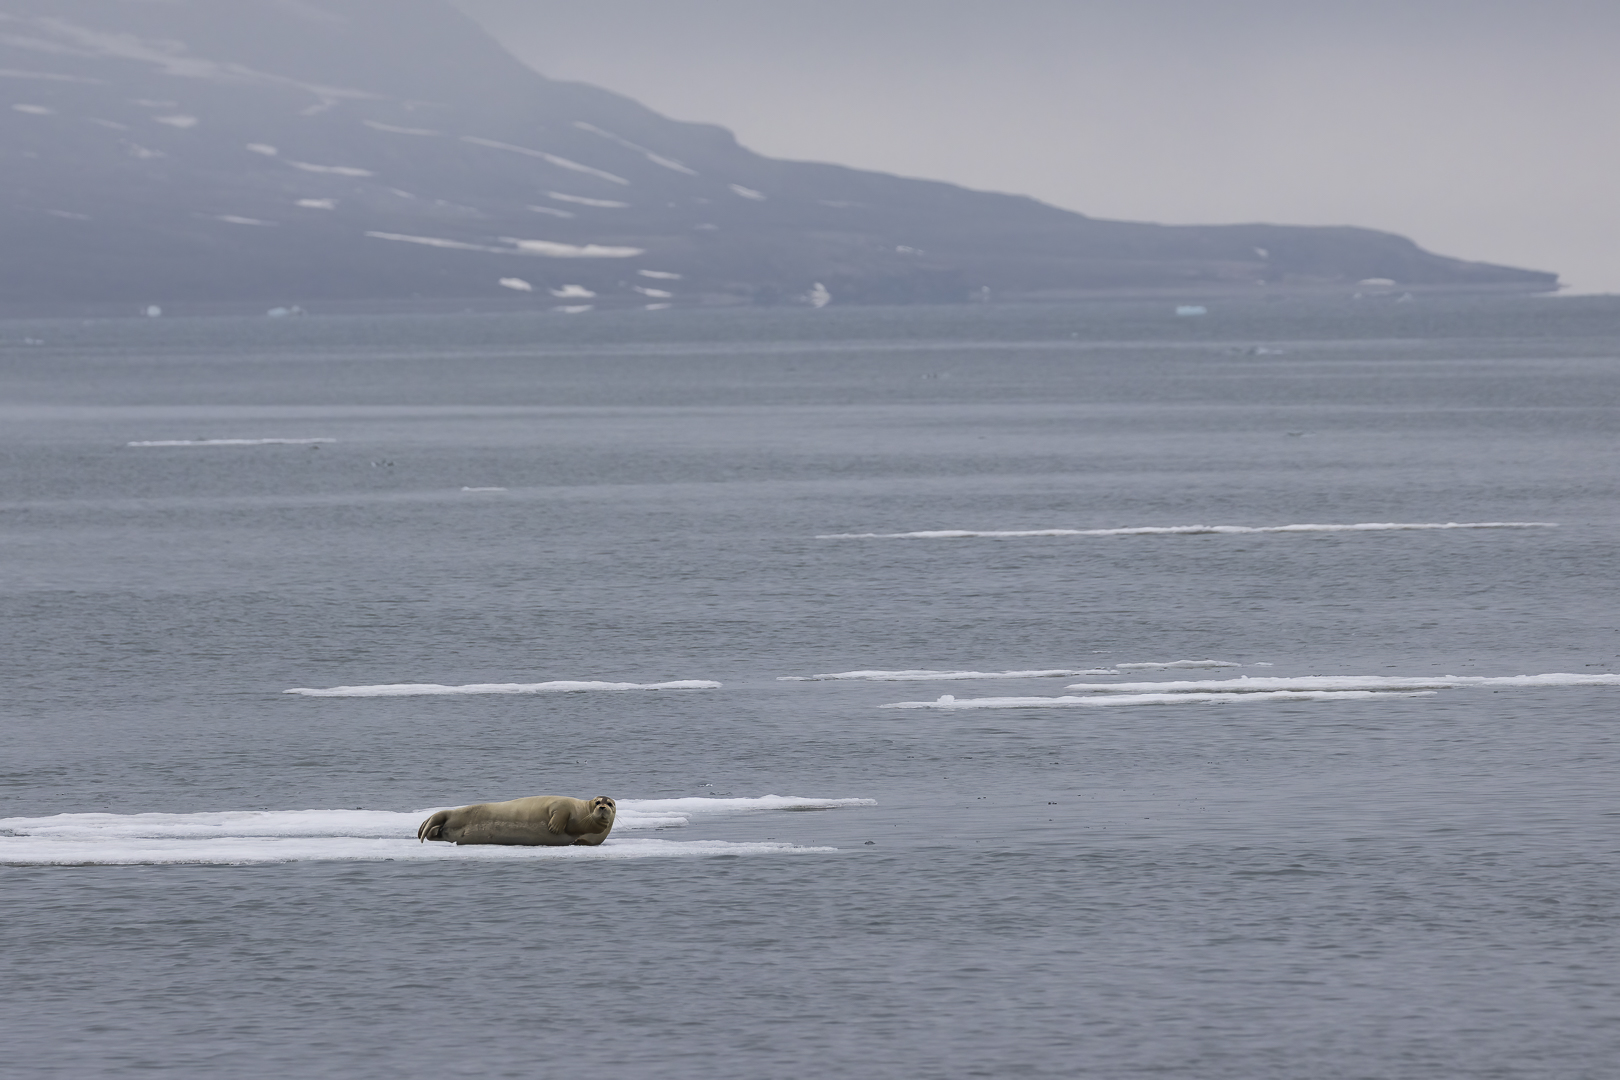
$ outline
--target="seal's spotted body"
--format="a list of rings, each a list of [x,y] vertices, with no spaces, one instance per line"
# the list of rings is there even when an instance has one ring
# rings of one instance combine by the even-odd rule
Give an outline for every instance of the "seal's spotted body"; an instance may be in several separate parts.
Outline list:
[[[417,833],[420,841],[439,840],[463,845],[484,844],[535,846],[599,845],[606,839],[614,823],[616,808],[614,800],[606,796],[598,796],[588,801],[562,796],[535,796],[502,802],[475,804],[434,813],[421,824]]]

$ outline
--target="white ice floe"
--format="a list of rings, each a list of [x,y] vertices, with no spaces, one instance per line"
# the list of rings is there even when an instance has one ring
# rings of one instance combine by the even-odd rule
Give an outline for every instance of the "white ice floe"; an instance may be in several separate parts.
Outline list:
[[[815,282],[806,297],[811,306],[817,309],[823,308],[831,302],[832,296],[829,290],[820,282]]]
[[[92,220],[91,216],[80,212],[62,210],[58,209],[48,209],[44,212],[48,215],[68,220],[81,221],[88,221]]]
[[[506,492],[508,488],[497,486],[463,486],[460,490],[465,493],[487,493]]]
[[[541,694],[546,693],[578,693],[598,691],[680,691],[718,689],[723,684],[708,680],[684,680],[649,684],[597,681],[555,681],[536,683],[504,683],[449,685],[415,683],[287,689],[283,693],[311,697],[376,697]]]
[[[591,290],[579,284],[566,284],[559,288],[555,288],[548,290],[552,296],[562,299],[588,299],[595,298],[597,294]]]
[[[577,217],[575,213],[557,208],[537,205],[530,205],[526,208],[531,211],[542,214],[567,219],[573,219]]]
[[[1259,677],[1241,676],[1235,679],[1128,683],[1081,683],[1065,686],[1067,691],[1104,694],[1131,693],[1221,693],[1246,695],[1282,691],[1436,690],[1472,687],[1527,688],[1598,686],[1620,686],[1620,674],[1586,674],[1550,673],[1546,674],[1497,677],[1473,676],[1349,676]]]
[[[650,311],[656,311],[667,310],[673,307],[673,304],[666,302],[657,302],[643,305],[643,310]]]
[[[1199,525],[1097,529],[988,530],[940,530],[892,533],[850,533],[817,535],[815,539],[921,539],[1079,537],[1217,535],[1243,535],[1289,533],[1310,533],[1557,528],[1556,522],[1449,522],[1438,523],[1293,524],[1278,526],[1221,526]]]
[[[727,186],[734,193],[744,198],[755,201],[763,201],[767,198],[765,194],[757,190],[737,184],[731,184]]]
[[[372,171],[362,168],[351,166],[315,164],[288,159],[284,159],[288,165],[300,170],[313,173],[333,175],[352,178],[362,178],[371,177],[375,175]]]
[[[806,682],[851,680],[889,682],[977,680],[992,679],[1029,679],[1114,674],[1113,669],[1062,669],[1018,670],[989,672],[958,670],[907,669],[903,670],[864,670],[816,674],[809,676],[780,676],[776,681]]]
[[[498,284],[505,288],[521,292],[533,292],[533,285],[524,279],[513,277],[504,277],[499,279]]]
[[[589,312],[594,310],[594,305],[588,304],[581,305],[568,305],[558,306],[552,309],[560,313],[574,315]]]
[[[1216,693],[1141,693],[1091,696],[966,698],[961,700],[946,694],[933,701],[900,702],[878,706],[887,709],[924,709],[957,710],[1042,708],[1071,708],[1179,704],[1222,704],[1260,701],[1283,702],[1296,701],[1344,701],[1429,696],[1435,691],[1390,691],[1349,690],[1345,691],[1276,691],[1248,694]]]
[[[218,439],[164,440],[138,441],[127,442],[126,446],[147,448],[156,447],[211,447],[234,446],[298,445],[333,443],[338,440],[331,438],[223,438]]]
[[[641,286],[633,286],[633,291],[650,298],[663,299],[667,299],[672,297],[674,294],[666,290],[659,289]]]
[[[247,150],[253,153],[271,157],[278,156],[279,152],[278,148],[270,144],[258,143],[251,143],[246,145]]]
[[[44,818],[0,818],[0,865],[63,865],[256,864],[313,861],[608,859],[829,852],[837,849],[770,842],[683,841],[622,834],[682,828],[697,820],[764,811],[823,810],[876,805],[869,799],[764,796],[732,799],[699,798],[655,800],[619,799],[614,834],[599,847],[520,847],[489,845],[461,846],[417,841],[416,828],[436,807],[404,812],[365,810],[239,811],[184,814],[64,814]]]
[[[666,280],[681,280],[683,275],[673,272],[644,269],[639,269],[637,275],[653,279]]]
[[[15,104],[11,106],[14,111],[30,115],[46,116],[47,115],[55,115],[56,110],[43,106],[31,104]]]
[[[711,818],[747,812],[829,810],[877,805],[875,800],[860,798],[843,798],[821,799],[787,796],[768,795],[748,798],[727,798],[693,797],[658,800],[618,800],[615,828],[631,830],[657,829],[689,825],[693,818]]]
[[[555,200],[597,208],[628,208],[631,204],[621,201],[591,198],[552,191],[547,191],[547,196]]]
[[[579,173],[596,177],[614,183],[628,186],[631,181],[612,173],[591,167],[575,161],[542,151],[499,141],[470,136],[463,136],[462,141],[475,145],[519,154],[544,160],[555,166]]]
[[[1236,668],[1244,666],[1235,662],[1211,660],[1182,660],[1170,662],[1154,662],[1122,663],[1115,665],[1118,671],[1152,670],[1205,669]]]
[[[236,215],[214,215],[214,219],[230,224],[263,227],[274,227],[276,223],[259,219]]]
[[[367,119],[362,121],[365,126],[381,132],[425,137],[440,136],[441,132],[431,129],[396,126]]]
[[[325,198],[304,198],[296,201],[296,205],[301,208],[325,210],[335,210],[338,204],[337,199]]]
[[[194,127],[201,121],[195,116],[176,114],[152,117],[155,122],[184,130]]]
[[[168,156],[164,152],[149,148],[127,140],[122,142],[125,152],[130,156],[142,160],[151,160],[164,158]]]
[[[574,121],[573,127],[592,133],[626,148],[640,153],[649,161],[662,167],[690,176],[700,175],[695,171],[677,160],[660,155],[646,148],[599,127],[583,121]]]

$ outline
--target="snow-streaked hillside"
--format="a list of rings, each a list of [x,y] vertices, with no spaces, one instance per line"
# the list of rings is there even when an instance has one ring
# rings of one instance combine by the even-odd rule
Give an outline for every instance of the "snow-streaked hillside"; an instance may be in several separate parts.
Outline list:
[[[221,302],[308,303],[323,301],[521,297],[534,304],[628,306],[766,302],[857,303],[1059,298],[1100,290],[1248,291],[1336,286],[1383,278],[1396,288],[1551,289],[1553,275],[1446,260],[1389,233],[1268,226],[1174,227],[1099,221],[1017,197],[751,154],[719,127],[673,122],[604,89],[549,80],[526,68],[441,0],[0,0],[0,305]]]

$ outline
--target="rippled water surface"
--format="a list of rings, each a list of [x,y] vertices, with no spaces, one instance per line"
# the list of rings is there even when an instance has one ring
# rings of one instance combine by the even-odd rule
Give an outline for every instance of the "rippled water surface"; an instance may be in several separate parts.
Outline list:
[[[752,1077],[1597,1078],[1620,1058],[1620,303],[1602,299],[1494,301],[1233,303],[1184,319],[1163,303],[1017,308],[0,323],[0,605],[4,621],[0,827],[2,1074],[35,1077]],[[614,795],[620,820],[602,848],[464,848],[415,842],[415,825],[433,808],[533,794]]]

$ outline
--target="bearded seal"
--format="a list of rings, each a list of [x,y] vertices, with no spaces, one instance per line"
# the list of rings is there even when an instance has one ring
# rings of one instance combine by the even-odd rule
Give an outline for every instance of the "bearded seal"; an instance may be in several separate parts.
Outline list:
[[[464,845],[484,844],[534,846],[600,845],[607,837],[615,821],[616,803],[611,797],[597,796],[589,801],[561,796],[535,796],[502,802],[476,804],[435,812],[420,824],[417,834],[419,841],[435,840]]]

